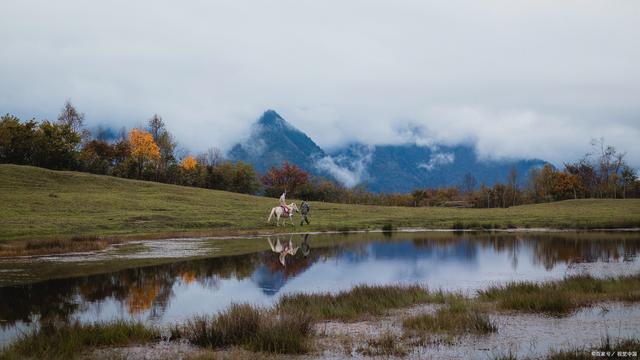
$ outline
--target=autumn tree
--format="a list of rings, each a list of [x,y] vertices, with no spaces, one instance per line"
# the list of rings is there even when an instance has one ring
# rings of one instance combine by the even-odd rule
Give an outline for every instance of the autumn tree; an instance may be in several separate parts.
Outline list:
[[[131,156],[136,160],[138,168],[138,178],[142,177],[142,172],[145,166],[160,159],[160,150],[158,146],[154,141],[152,135],[148,132],[137,129],[132,129],[129,133],[129,142],[131,146]]]
[[[84,145],[80,153],[80,161],[82,170],[99,174],[111,174],[113,165],[114,165],[116,157],[116,150],[114,146],[102,140],[95,139],[88,142]]]
[[[189,155],[184,158],[183,159],[180,164],[181,168],[186,171],[190,171],[195,169],[198,163],[194,157],[190,155]]]
[[[583,192],[583,186],[578,176],[577,175],[562,171],[555,173],[554,186],[552,194],[554,200],[560,200],[572,198],[576,199],[579,193]]]
[[[281,168],[271,167],[265,176],[263,176],[262,181],[265,186],[265,193],[269,196],[278,196],[281,192],[286,191],[293,196],[299,195],[296,193],[302,186],[308,182],[309,177],[308,173],[304,171],[297,166],[289,163],[285,161]]]

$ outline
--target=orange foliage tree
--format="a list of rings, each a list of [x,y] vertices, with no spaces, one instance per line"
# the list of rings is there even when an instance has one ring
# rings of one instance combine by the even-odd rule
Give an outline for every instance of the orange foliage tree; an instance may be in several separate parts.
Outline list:
[[[197,162],[195,158],[193,156],[189,155],[190,156],[186,156],[181,162],[180,165],[184,170],[189,171],[193,170],[196,168]]]
[[[144,166],[152,162],[160,159],[160,150],[158,146],[154,141],[152,135],[148,132],[137,129],[132,129],[129,133],[129,142],[131,145],[131,155],[137,160],[138,168],[138,177],[141,176]]]
[[[294,196],[300,195],[296,192],[309,182],[309,174],[295,165],[285,161],[281,168],[271,167],[262,180],[265,187],[265,191],[268,196],[278,196],[281,192],[285,190]]]

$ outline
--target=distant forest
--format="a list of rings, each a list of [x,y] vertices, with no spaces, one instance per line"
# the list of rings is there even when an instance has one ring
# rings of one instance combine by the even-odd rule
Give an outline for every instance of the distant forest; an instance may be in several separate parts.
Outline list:
[[[0,163],[31,165],[57,170],[69,170],[188,186],[275,197],[286,189],[289,198],[342,203],[399,206],[447,206],[489,208],[581,198],[640,198],[640,183],[635,169],[627,164],[625,154],[606,144],[602,139],[592,141],[593,151],[577,161],[564,164],[563,170],[548,164],[524,174],[518,174],[514,168],[504,181],[490,186],[478,184],[472,173],[466,174],[458,186],[442,188],[416,189],[410,193],[374,193],[367,190],[364,185],[347,188],[333,180],[314,176],[295,165],[286,162],[278,167],[272,167],[264,174],[260,174],[248,163],[227,161],[220,150],[214,147],[200,154],[182,154],[175,139],[158,114],[150,118],[144,128],[123,129],[114,139],[104,129],[91,132],[84,126],[84,115],[67,100],[56,121],[43,120],[39,122],[34,119],[23,121],[10,114],[0,117]],[[526,186],[521,186],[520,175],[526,179]]]

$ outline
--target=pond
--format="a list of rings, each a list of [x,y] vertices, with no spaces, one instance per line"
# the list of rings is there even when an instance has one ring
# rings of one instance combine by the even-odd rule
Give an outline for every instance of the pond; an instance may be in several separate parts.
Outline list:
[[[478,289],[497,283],[522,280],[545,281],[560,279],[568,275],[588,273],[599,277],[639,273],[640,233],[511,233],[395,232],[379,233],[285,235],[262,238],[217,240],[193,239],[184,243],[199,255],[197,259],[172,259],[166,264],[140,266],[102,274],[64,278],[0,287],[0,345],[9,343],[16,335],[45,321],[104,321],[116,319],[138,319],[155,324],[170,324],[197,314],[210,314],[226,308],[232,303],[248,303],[267,306],[273,304],[284,294],[300,292],[335,292],[348,289],[359,284],[423,284],[429,288],[462,291],[471,295]],[[145,245],[137,245],[139,251],[127,255],[117,252],[94,255],[102,261],[109,257],[154,258],[163,251],[162,242],[157,242],[144,252]],[[54,273],[57,266],[82,266],[88,261],[85,254],[81,259],[72,257],[48,258],[44,260],[31,259],[26,262],[37,262]],[[216,256],[226,246],[234,246],[245,242],[252,245],[232,256]],[[0,271],[0,279],[12,271],[6,260]],[[27,276],[30,270],[23,260],[17,268]],[[180,241],[166,241],[167,248],[180,247]]]

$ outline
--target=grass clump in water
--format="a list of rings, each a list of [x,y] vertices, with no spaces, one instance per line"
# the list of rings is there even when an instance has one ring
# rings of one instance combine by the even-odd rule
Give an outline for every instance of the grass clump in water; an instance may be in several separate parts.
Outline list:
[[[547,356],[547,360],[580,360],[593,359],[597,357],[592,355],[592,351],[594,351],[611,354],[610,356],[605,355],[599,357],[614,358],[616,359],[621,358],[635,358],[629,355],[625,356],[618,356],[619,353],[640,352],[640,340],[636,339],[620,339],[614,342],[608,336],[601,341],[600,346],[590,349],[577,349],[553,352]]]
[[[303,293],[283,296],[278,305],[278,309],[282,312],[296,312],[308,314],[315,320],[337,319],[346,321],[358,319],[366,315],[373,316],[383,315],[389,309],[409,306],[421,303],[441,302],[444,297],[449,296],[441,292],[433,294],[428,292],[423,286],[376,286],[360,285],[350,290],[334,294],[329,293],[319,294],[307,294]]]
[[[453,335],[459,335],[468,333],[481,335],[491,333],[497,331],[497,327],[486,314],[477,308],[472,306],[465,300],[459,300],[452,301],[440,308],[434,314],[420,314],[406,318],[403,322],[403,327],[407,335],[411,335],[429,333],[441,333]]]
[[[367,340],[366,346],[357,347],[356,351],[361,354],[368,357],[375,356],[395,356],[402,357],[407,355],[407,350],[401,346],[399,339],[391,332],[386,332],[377,338]]]
[[[260,351],[284,354],[298,354],[307,352],[307,339],[311,332],[311,318],[301,313],[285,313],[259,309],[247,304],[234,304],[227,310],[213,317],[207,316],[197,317],[179,326],[175,326],[172,330],[172,338],[184,338],[194,345],[211,348],[218,348],[232,346],[241,346],[254,351]]]
[[[496,286],[478,292],[480,300],[496,301],[499,307],[506,310],[513,310],[529,312],[539,312],[554,315],[565,315],[582,306],[586,306],[599,301],[613,300],[622,301],[640,301],[640,275],[626,276],[617,278],[597,279],[587,275],[567,277],[561,281],[545,283],[522,282]]]
[[[84,351],[93,348],[103,346],[122,346],[137,343],[151,342],[160,339],[160,334],[158,330],[138,322],[120,321],[105,323],[84,324],[76,323],[58,326],[54,325],[44,325],[39,329],[18,338],[15,342],[0,353],[0,359],[4,360],[15,359],[70,359],[74,358]]]

